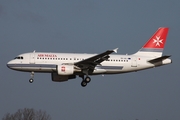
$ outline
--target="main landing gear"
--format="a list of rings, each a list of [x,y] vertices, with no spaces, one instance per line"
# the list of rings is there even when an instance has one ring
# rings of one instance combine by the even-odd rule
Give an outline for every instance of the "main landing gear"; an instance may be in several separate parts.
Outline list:
[[[81,71],[87,76],[84,78],[84,75],[80,76],[82,79],[81,86],[84,87],[88,84],[86,83],[88,83],[92,80],[91,79],[88,75],[88,73],[89,69],[85,69]]]
[[[31,78],[29,80],[30,83],[33,83],[34,79],[33,81],[34,76],[34,72],[31,72]]]
[[[87,76],[85,79],[84,76],[81,76],[83,80],[82,79],[81,86],[84,87],[91,81],[91,78]]]

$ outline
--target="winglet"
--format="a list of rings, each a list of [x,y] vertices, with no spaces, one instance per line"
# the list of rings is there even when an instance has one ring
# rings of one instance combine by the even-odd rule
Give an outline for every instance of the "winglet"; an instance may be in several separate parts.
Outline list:
[[[117,48],[113,50],[116,54],[117,52],[118,48]]]

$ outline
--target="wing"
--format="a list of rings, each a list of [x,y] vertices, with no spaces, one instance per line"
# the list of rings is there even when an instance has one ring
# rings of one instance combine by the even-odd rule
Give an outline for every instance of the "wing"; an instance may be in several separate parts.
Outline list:
[[[75,65],[81,69],[82,70],[87,70],[93,72],[94,69],[96,65],[100,65],[100,63],[106,60],[111,56],[108,55],[114,52],[117,53],[118,48],[117,48],[113,50],[107,50],[107,51],[100,54],[98,54],[94,56],[78,62],[74,63],[74,65]]]

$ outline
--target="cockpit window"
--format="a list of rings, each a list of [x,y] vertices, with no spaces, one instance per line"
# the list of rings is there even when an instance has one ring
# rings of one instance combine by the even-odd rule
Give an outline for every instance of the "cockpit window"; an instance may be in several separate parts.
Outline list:
[[[15,57],[14,59],[23,59],[23,57],[21,56],[17,56],[19,57]]]

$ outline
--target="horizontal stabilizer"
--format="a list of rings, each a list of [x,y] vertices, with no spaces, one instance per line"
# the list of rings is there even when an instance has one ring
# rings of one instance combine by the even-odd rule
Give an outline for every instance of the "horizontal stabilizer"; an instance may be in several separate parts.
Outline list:
[[[159,57],[148,61],[148,62],[153,63],[161,62],[161,61],[166,59],[172,56],[161,56],[163,57]]]

